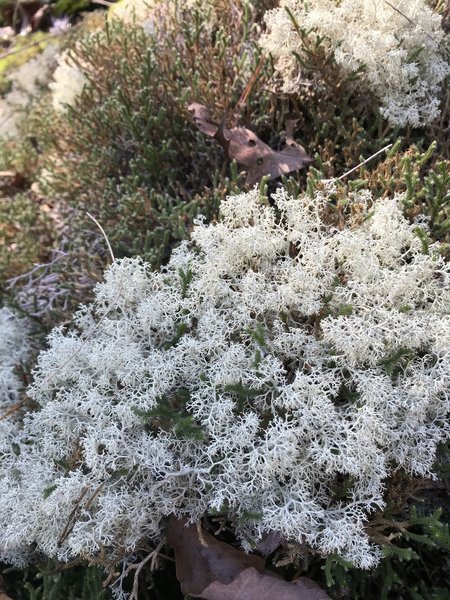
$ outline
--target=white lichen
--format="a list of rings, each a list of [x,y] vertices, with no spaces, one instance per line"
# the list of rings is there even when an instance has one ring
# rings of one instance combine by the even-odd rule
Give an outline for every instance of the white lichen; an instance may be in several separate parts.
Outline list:
[[[277,70],[283,81],[284,91],[294,93],[299,90],[299,66],[293,53],[301,51],[301,41],[291,17],[303,31],[314,37],[317,33],[325,37],[334,53],[334,57],[344,76],[358,72],[360,89],[371,91],[379,101],[381,114],[394,125],[418,127],[433,121],[439,114],[442,85],[450,73],[445,33],[442,28],[440,15],[434,13],[424,0],[393,1],[377,0],[319,0],[309,3],[299,0],[282,0],[279,7],[267,12],[265,17],[268,33],[262,37],[261,44],[275,57]]]
[[[19,366],[28,359],[30,351],[29,334],[29,326],[25,319],[21,318],[6,306],[0,309],[0,482],[3,478],[3,475],[12,471],[14,467],[20,434],[17,424],[18,420],[16,408],[22,399],[25,385],[19,374]],[[22,560],[23,553],[14,557],[19,564]]]
[[[0,310],[0,415],[18,400],[22,384],[16,370],[18,365],[26,360],[30,349],[28,337],[28,325],[25,320],[20,318],[10,309],[3,306]]]
[[[78,311],[72,331],[57,329],[49,336],[49,349],[40,355],[34,385],[27,391],[40,408],[26,417],[18,440],[19,454],[4,450],[0,465],[0,560],[19,563],[33,543],[39,552],[64,560],[96,553],[105,546],[120,555],[133,550],[142,538],[159,539],[164,516],[185,515],[194,521],[213,509],[237,516],[237,532],[247,545],[267,531],[310,545],[324,554],[337,552],[363,569],[375,565],[380,555],[363,528],[370,512],[383,507],[384,480],[398,469],[429,478],[438,444],[449,437],[450,343],[450,267],[439,255],[439,246],[431,244],[426,255],[412,225],[402,217],[400,196],[375,203],[372,214],[362,206],[370,199],[366,190],[352,200],[361,204],[358,219],[340,231],[321,218],[330,194],[323,191],[314,200],[289,198],[282,189],[273,196],[274,208],[262,203],[257,190],[228,198],[222,205],[220,223],[213,225],[196,224],[192,242],[181,244],[164,270],[155,273],[138,258],[115,262],[96,289],[95,303]]]
[[[70,53],[66,51],[61,54],[58,59],[58,63],[53,75],[53,80],[49,85],[52,95],[52,104],[55,111],[59,113],[67,112],[67,107],[74,106],[76,100],[81,93],[87,81],[86,75],[80,67],[74,60]]]

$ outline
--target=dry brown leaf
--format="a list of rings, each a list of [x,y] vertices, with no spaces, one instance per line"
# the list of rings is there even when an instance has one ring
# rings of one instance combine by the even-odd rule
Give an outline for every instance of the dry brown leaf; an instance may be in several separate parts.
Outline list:
[[[2,576],[0,574],[0,600],[12,600],[6,593],[6,584]]]
[[[290,583],[285,581],[265,568],[265,563],[262,558],[246,553],[218,540],[206,532],[201,531],[194,525],[186,525],[186,520],[171,517],[167,529],[167,542],[174,548],[177,574],[183,594],[211,600],[329,600],[329,596],[311,580],[303,578]]]
[[[194,122],[198,129],[207,135],[216,139],[223,147],[229,159],[234,159],[239,163],[245,166],[247,170],[247,177],[246,182],[251,185],[259,182],[263,176],[267,176],[271,179],[299,170],[311,163],[312,159],[308,157],[303,147],[296,143],[293,138],[293,132],[296,121],[288,121],[286,137],[288,144],[280,151],[273,150],[266,144],[252,131],[244,127],[234,127],[230,129],[226,128],[223,121],[219,124],[213,121],[209,109],[199,103],[192,103],[187,109],[192,113]]]
[[[280,151],[273,151],[266,153],[261,152],[254,164],[249,170],[247,176],[247,183],[252,184],[257,183],[265,175],[269,175],[271,179],[299,170],[311,163],[313,161],[304,152],[296,148],[286,147]]]
[[[321,600],[330,600],[330,598],[319,586],[307,578],[300,578],[292,582],[285,581],[271,574],[262,574],[251,566],[243,571],[228,585],[215,581],[203,591],[201,595],[204,600]]]
[[[198,103],[193,103],[188,106],[189,113],[191,112],[193,120],[198,129],[210,137],[214,137],[218,129],[218,125],[212,120],[210,112],[205,106]]]
[[[273,553],[283,542],[283,537],[279,533],[272,532],[263,534],[260,540],[256,544],[256,549],[263,557],[267,557]]]
[[[20,173],[16,171],[0,171],[0,186],[3,187],[3,182],[7,182],[8,185],[17,188],[23,188],[26,182],[26,178]]]
[[[212,583],[218,579],[224,583],[230,583],[239,573],[243,568],[252,567],[264,570],[264,561],[259,557],[244,553],[229,545],[219,541],[208,533],[202,531],[201,540],[196,525],[186,525],[186,520],[172,517],[169,522],[167,529],[167,542],[175,551],[177,575],[182,587],[183,593],[191,595],[199,594]]]
[[[295,146],[300,147],[297,143],[294,138],[294,132],[296,128],[298,121],[298,119],[288,119],[286,122],[286,144],[289,146]]]

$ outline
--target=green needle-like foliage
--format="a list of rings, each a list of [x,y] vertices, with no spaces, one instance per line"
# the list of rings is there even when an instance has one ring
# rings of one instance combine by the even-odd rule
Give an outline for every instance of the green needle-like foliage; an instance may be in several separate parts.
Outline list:
[[[159,23],[160,31],[149,37],[140,27],[130,28],[116,21],[108,22],[106,31],[89,36],[77,44],[73,52],[74,62],[84,65],[88,83],[76,105],[55,122],[43,163],[48,172],[47,189],[54,198],[62,198],[78,211],[80,221],[86,222],[86,210],[91,213],[103,224],[117,256],[140,255],[157,267],[167,259],[173,244],[188,236],[194,218],[200,211],[209,219],[215,218],[219,200],[231,187],[228,164],[220,147],[197,130],[188,111],[189,104],[194,101],[202,102],[219,118],[234,110],[260,59],[260,52],[254,44],[255,28],[252,24],[253,12],[248,6],[232,2],[239,16],[230,20],[225,14],[211,33],[200,8],[184,15],[182,22]],[[255,110],[255,100],[251,97],[242,109]],[[261,114],[265,106],[260,106],[256,111]]]

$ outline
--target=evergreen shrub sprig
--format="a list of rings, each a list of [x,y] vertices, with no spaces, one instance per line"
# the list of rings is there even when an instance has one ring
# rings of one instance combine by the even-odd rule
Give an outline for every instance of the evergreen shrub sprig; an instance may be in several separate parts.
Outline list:
[[[205,141],[192,124],[187,107],[192,101],[203,101],[216,115],[224,115],[235,108],[260,60],[260,51],[255,43],[257,25],[252,23],[253,9],[245,2],[228,2],[226,9],[218,15],[212,32],[205,15],[197,4],[188,10],[166,15],[155,21],[152,36],[139,26],[125,25],[117,19],[109,19],[105,30],[94,33],[77,42],[70,55],[70,69],[78,65],[85,89],[54,125],[44,160],[46,190],[54,197],[63,199],[79,211],[82,221],[87,210],[102,223],[117,255],[141,255],[155,266],[166,260],[174,243],[187,237],[194,217],[200,209],[210,219],[217,215],[218,201],[230,189],[229,168],[220,150],[211,142]],[[262,92],[257,92],[240,110],[256,113],[255,124],[264,112],[264,106],[256,106]],[[53,102],[60,105],[59,88],[67,93],[66,79],[55,82]]]

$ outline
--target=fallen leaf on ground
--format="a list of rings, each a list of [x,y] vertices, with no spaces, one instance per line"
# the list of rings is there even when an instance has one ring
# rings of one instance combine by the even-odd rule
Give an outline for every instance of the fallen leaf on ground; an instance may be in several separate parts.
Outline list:
[[[261,539],[256,542],[256,551],[264,557],[267,557],[275,551],[279,547],[283,540],[282,536],[279,533],[271,532],[262,534]]]
[[[218,125],[213,121],[209,110],[205,106],[198,103],[192,103],[188,108],[192,115],[193,120],[198,129],[210,137],[214,137],[218,129]]]
[[[191,113],[195,124],[199,130],[218,141],[224,149],[228,159],[234,159],[239,163],[245,166],[247,170],[247,183],[252,185],[260,181],[262,177],[268,175],[272,179],[302,169],[313,161],[306,153],[303,147],[296,143],[293,138],[293,130],[297,121],[288,121],[286,137],[288,144],[280,151],[273,150],[266,144],[253,132],[245,127],[234,127],[230,129],[225,127],[224,122],[216,123],[212,118],[209,109],[200,103],[193,103],[187,108]]]
[[[6,593],[6,584],[3,578],[0,574],[0,600],[12,600]]]
[[[249,567],[241,572],[230,584],[226,585],[218,581],[214,582],[203,591],[201,596],[206,600],[330,600],[330,597],[318,586],[310,580],[302,577],[292,582],[285,581],[271,574],[262,574],[252,567]]]
[[[171,517],[167,529],[167,543],[174,548],[177,575],[183,594],[210,600],[330,600],[329,596],[310,579],[302,577],[293,582],[287,582],[265,568],[265,561],[260,557],[246,553],[218,540],[208,533],[192,525],[186,525],[186,520]]]
[[[5,179],[11,187],[22,188],[26,182],[26,178],[20,173],[16,171],[0,171],[0,187]]]
[[[286,122],[286,144],[289,146],[299,146],[295,140],[293,135],[297,125],[298,121],[298,119],[288,119]]]

